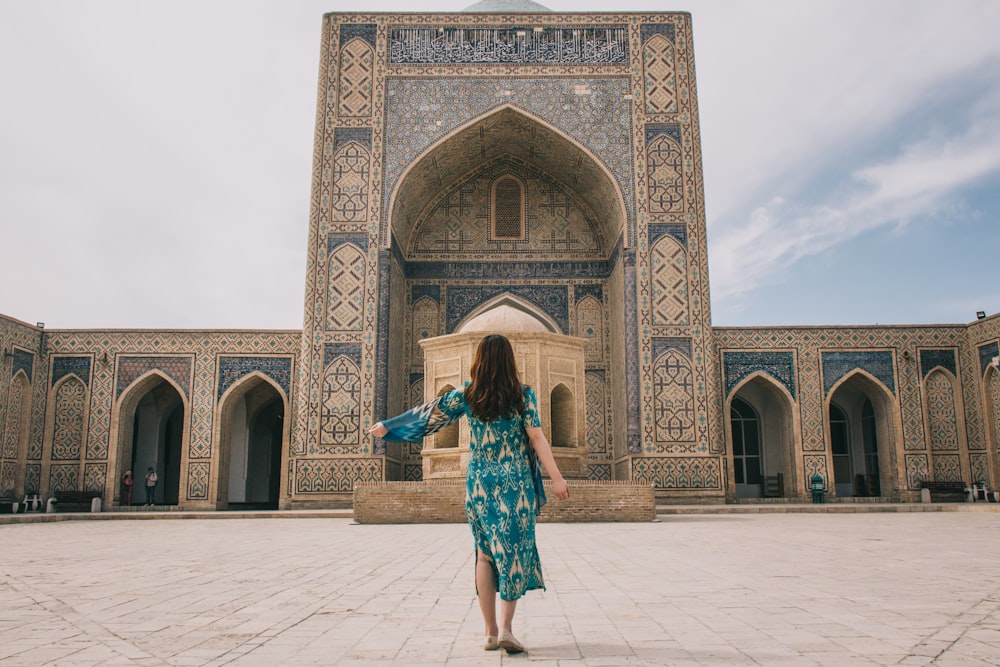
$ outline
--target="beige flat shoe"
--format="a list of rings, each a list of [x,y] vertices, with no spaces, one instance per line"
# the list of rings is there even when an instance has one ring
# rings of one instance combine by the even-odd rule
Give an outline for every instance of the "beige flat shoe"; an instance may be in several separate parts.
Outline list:
[[[501,631],[501,632],[498,638],[498,646],[504,649],[508,654],[513,653],[519,653],[525,650],[523,645],[508,631]]]
[[[487,635],[483,647],[484,650],[488,651],[492,651],[496,650],[500,647],[496,636]]]

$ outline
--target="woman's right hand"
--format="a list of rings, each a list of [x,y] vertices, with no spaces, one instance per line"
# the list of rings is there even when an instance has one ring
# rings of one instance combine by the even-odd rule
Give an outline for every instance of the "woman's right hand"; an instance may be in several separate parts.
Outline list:
[[[388,429],[380,422],[377,422],[373,425],[372,425],[368,432],[369,435],[373,435],[380,438],[384,437],[388,433]]]
[[[559,500],[567,500],[569,497],[569,491],[567,482],[561,476],[557,479],[553,479],[552,484],[553,490],[556,496]]]

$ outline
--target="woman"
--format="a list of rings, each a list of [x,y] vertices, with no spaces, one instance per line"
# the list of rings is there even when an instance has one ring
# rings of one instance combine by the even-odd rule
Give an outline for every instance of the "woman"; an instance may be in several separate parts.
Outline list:
[[[567,484],[557,467],[550,446],[541,429],[536,398],[531,388],[520,384],[511,343],[502,335],[488,335],[479,344],[470,370],[471,380],[462,390],[451,391],[429,403],[372,426],[368,433],[387,440],[416,442],[464,415],[468,418],[471,432],[471,455],[467,470],[466,512],[476,546],[476,590],[486,629],[485,650],[505,649],[509,653],[521,652],[525,649],[512,633],[512,622],[518,599],[528,590],[545,588],[535,540],[535,516],[545,502],[539,460],[548,473],[556,496],[563,501],[569,497]],[[501,597],[499,623],[496,608],[497,591]]]

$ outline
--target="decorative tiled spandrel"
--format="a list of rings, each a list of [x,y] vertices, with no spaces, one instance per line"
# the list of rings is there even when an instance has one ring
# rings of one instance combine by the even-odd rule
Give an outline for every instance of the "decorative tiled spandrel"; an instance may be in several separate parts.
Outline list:
[[[895,372],[892,353],[888,351],[825,351],[821,353],[824,385],[824,390],[828,393],[840,379],[856,369],[865,371],[879,381],[891,392],[896,393]]]
[[[137,379],[148,372],[154,370],[158,370],[176,382],[184,396],[190,396],[192,361],[191,357],[123,356],[118,363],[117,394],[120,398],[122,392]]]

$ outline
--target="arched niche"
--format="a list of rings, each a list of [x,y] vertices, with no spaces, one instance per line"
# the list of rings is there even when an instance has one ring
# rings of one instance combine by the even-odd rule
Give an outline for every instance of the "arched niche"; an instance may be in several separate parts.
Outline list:
[[[137,379],[123,391],[113,408],[112,420],[113,432],[117,440],[116,457],[116,474],[108,479],[108,497],[120,498],[120,484],[116,483],[127,470],[131,470],[135,481],[132,503],[143,503],[145,498],[144,479],[148,468],[153,467],[157,473],[158,481],[154,499],[156,504],[177,505],[180,501],[180,483],[181,461],[189,439],[188,426],[189,404],[184,392],[175,381],[158,370],[151,370]]]
[[[776,478],[780,474],[781,497],[803,496],[806,492],[799,461],[795,421],[794,399],[785,387],[768,374],[759,372],[751,375],[735,387],[726,403],[727,425],[727,454],[732,460],[730,485],[736,497],[760,497],[768,494],[768,485],[774,493]],[[746,460],[752,460],[759,465],[754,472],[755,481],[749,482]],[[751,435],[737,430],[737,424],[741,427],[754,428]],[[743,458],[742,481],[737,473],[740,469],[737,458]],[[747,445],[756,446],[756,452],[747,452]]]
[[[258,371],[254,371],[233,383],[220,398],[216,411],[218,455],[216,490],[216,504],[218,508],[241,507],[278,508],[282,486],[281,481],[287,455],[290,434],[288,398],[279,385],[266,375]]]
[[[832,388],[825,401],[826,437],[831,459],[831,480],[824,480],[837,497],[876,496],[897,496],[905,485],[905,475],[898,469],[902,456],[898,449],[902,443],[901,428],[897,421],[898,406],[894,396],[879,380],[863,370],[856,370],[843,378]]]
[[[596,155],[568,135],[544,120],[512,105],[503,105],[472,120],[443,137],[428,148],[406,168],[392,191],[388,208],[390,232],[403,250],[410,247],[410,237],[414,227],[450,185],[476,172],[485,165],[502,158],[547,175],[561,188],[577,197],[581,205],[593,213],[605,258],[625,231],[626,219],[624,198],[614,178]]]

